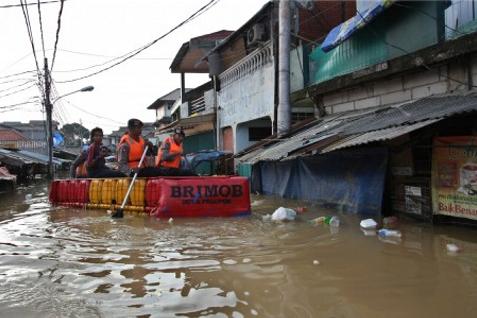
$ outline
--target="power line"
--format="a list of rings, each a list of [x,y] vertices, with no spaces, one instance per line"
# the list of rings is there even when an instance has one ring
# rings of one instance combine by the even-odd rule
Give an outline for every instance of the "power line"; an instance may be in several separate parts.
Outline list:
[[[0,81],[0,85],[11,83],[17,82],[20,81],[31,81],[35,78],[34,77],[28,78],[23,77],[21,78],[12,79],[1,82]]]
[[[140,48],[127,53],[115,59],[113,59],[102,64],[106,64],[115,60],[120,60],[109,66],[97,71],[90,74],[69,80],[61,81],[57,81],[57,83],[67,83],[76,81],[91,77],[101,73],[121,64],[142,52],[178,29],[202,14],[207,11],[221,0],[210,0],[208,3],[195,12],[190,16],[168,31],[164,34],[147,44]]]
[[[375,36],[383,41],[383,43],[404,53],[410,55],[414,55],[414,53],[407,50],[401,47],[388,42],[382,37],[380,37],[376,30],[368,24],[368,26],[372,32]],[[444,77],[450,80],[460,84],[463,85],[469,85],[469,83],[463,82],[459,80],[453,78],[447,75],[443,74],[440,74]],[[423,61],[421,65],[425,68],[430,71],[433,69],[425,63]],[[357,10],[356,9],[357,12],[364,21],[365,19],[361,13]],[[471,88],[476,88],[477,86],[472,84]]]
[[[70,104],[70,105],[79,110],[89,115],[102,119],[110,121],[111,123],[120,124],[118,125],[123,125],[124,123],[108,118],[103,116],[92,113],[74,104],[67,100],[66,99],[66,103]]]
[[[61,27],[61,20],[64,4],[64,0],[61,0],[59,14],[58,13],[57,26],[56,35],[54,47],[53,56],[50,69],[50,74],[53,69],[56,56],[58,42],[59,40],[59,35]]]
[[[45,51],[44,38],[43,25],[42,20],[41,9],[40,0],[37,0],[38,7],[37,5],[38,11],[39,21],[41,37],[42,48],[43,54],[43,58],[47,57],[46,56]]]
[[[36,83],[33,84],[28,86],[12,92],[2,95],[0,95],[0,98],[2,98],[16,94],[20,92],[22,92],[31,88],[37,85],[36,84]]]
[[[24,1],[25,0],[20,0],[20,2],[25,21],[26,27],[27,27],[27,31],[31,45],[33,54],[34,56],[37,73],[38,81],[41,88],[43,88],[42,87],[41,74],[39,67],[38,59],[37,59],[35,47],[31,27],[27,6],[25,6]],[[44,91],[41,89],[42,93]]]
[[[0,106],[0,109],[7,109],[12,108],[17,106],[21,106],[27,104],[35,103],[38,101],[36,100],[31,100],[27,101],[19,103],[7,105]]]
[[[61,51],[76,54],[90,56],[102,57],[111,58],[116,58],[113,56],[109,55],[105,55],[92,53],[76,51],[63,49],[58,49],[58,51]],[[148,58],[141,58],[137,57],[134,59],[141,60],[172,60],[174,59],[170,57],[166,57]]]
[[[21,72],[8,75],[2,76],[1,75],[0,79],[13,77],[26,74],[31,73],[36,71],[34,70],[30,70],[32,71],[25,71]]]
[[[23,6],[20,4],[14,4],[10,5],[4,5],[0,6],[0,9],[5,8],[13,8]],[[42,4],[47,4],[56,3],[60,1],[61,0],[55,0],[51,1],[44,1],[40,3]],[[25,3],[24,5],[28,6],[35,5],[37,4],[35,3]]]
[[[34,82],[34,80],[27,80],[29,81],[25,81],[24,83],[13,86],[2,90],[0,90],[0,92],[5,92],[13,89],[22,87],[30,83]]]

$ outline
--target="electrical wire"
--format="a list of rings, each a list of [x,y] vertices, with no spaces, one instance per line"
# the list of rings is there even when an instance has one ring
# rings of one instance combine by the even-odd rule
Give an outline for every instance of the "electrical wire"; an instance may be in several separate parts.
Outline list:
[[[58,49],[58,51],[62,51],[64,52],[82,55],[91,56],[102,57],[111,58],[115,58],[115,56],[105,55],[92,53],[76,51],[63,49]],[[142,60],[172,60],[174,59],[170,57],[166,57],[148,58],[144,58],[136,57],[133,59]],[[55,71],[58,72],[60,71]]]
[[[382,40],[383,43],[404,53],[410,55],[415,55],[415,53],[414,52],[410,52],[407,50],[403,48],[388,42],[382,37],[380,37],[376,30],[369,24],[367,25],[372,32],[377,38]],[[450,80],[460,84],[463,85],[467,85],[471,86],[472,88],[476,88],[477,86],[475,85],[469,85],[470,84],[453,78],[445,74],[440,74],[444,77]],[[421,65],[425,68],[430,71],[433,70],[431,67],[426,64],[423,61]],[[357,12],[363,20],[365,20],[363,16],[359,10],[356,10]]]
[[[57,83],[67,83],[76,81],[91,77],[97,75],[110,69],[123,63],[142,52],[178,29],[207,11],[219,2],[221,0],[210,0],[209,2],[196,11],[190,16],[168,31],[159,37],[147,44],[140,48],[127,53],[122,56],[103,63],[103,65],[108,64],[108,63],[119,59],[120,60],[113,64],[102,69],[86,75],[72,79],[68,80],[61,81],[57,81]]]
[[[395,2],[397,3],[392,4],[399,7],[407,8],[408,9],[415,10],[422,14],[435,20],[436,21],[438,21],[438,17],[434,16],[415,6],[409,6],[399,3]],[[450,30],[454,32],[458,33],[461,35],[466,35],[466,33],[462,32],[457,29],[450,26],[444,23],[444,26]]]
[[[29,16],[27,9],[27,8],[24,4],[23,0],[20,0],[20,4],[22,5],[22,11],[24,16],[25,22],[27,29],[27,31],[32,49],[34,57],[37,70],[38,73],[40,73],[39,65],[36,53],[33,37],[30,21]]]
[[[12,4],[10,5],[4,5],[0,6],[0,9],[7,8],[11,8],[20,7],[23,5],[19,4]],[[44,1],[40,3],[42,4],[47,4],[56,3],[60,1],[61,0],[54,0],[50,1]],[[25,3],[24,5],[28,6],[35,5],[37,4],[35,3]]]
[[[67,103],[73,107],[89,115],[97,118],[106,120],[116,124],[122,125],[125,123],[117,121],[107,117],[92,113],[74,104],[67,100],[66,99],[66,103]]]
[[[44,39],[43,25],[42,20],[41,7],[40,0],[37,0],[37,4],[39,21],[41,38],[42,48],[43,54],[43,58],[46,58],[45,48]]]
[[[8,96],[10,96],[29,89],[37,85],[36,84],[36,83],[33,84],[28,86],[12,92],[2,95],[0,95],[0,98],[4,98]]]
[[[52,71],[54,66],[55,58],[56,60],[57,47],[59,39],[59,35],[61,27],[61,19],[64,6],[64,0],[61,0],[60,4],[60,8],[57,21],[57,27],[55,41],[54,47],[53,56],[50,68],[50,74]]]
[[[24,0],[20,0],[20,2],[25,21],[26,27],[27,27],[27,31],[32,49],[33,54],[35,62],[35,64],[37,72],[38,84],[39,84],[41,93],[44,94],[43,85],[41,78],[41,74],[35,48],[31,26],[27,6],[24,5]]]
[[[33,98],[29,100],[24,102],[13,104],[0,106],[0,109],[7,109],[12,108],[18,106],[20,106],[37,102],[37,100],[32,100],[35,98]]]
[[[0,85],[11,83],[13,83],[21,81],[29,81],[34,80],[34,77],[27,78],[23,77],[24,78],[19,78],[5,81],[1,82],[0,81]],[[13,86],[15,87],[18,85]]]
[[[36,72],[35,70],[31,70],[29,71],[25,71],[21,72],[8,75],[2,76],[0,76],[0,79],[8,78],[17,76],[26,74]]]

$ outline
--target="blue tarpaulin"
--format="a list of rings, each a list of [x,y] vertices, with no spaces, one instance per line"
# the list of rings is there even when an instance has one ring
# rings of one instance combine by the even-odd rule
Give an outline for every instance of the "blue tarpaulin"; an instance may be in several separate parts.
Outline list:
[[[387,161],[387,150],[383,148],[366,148],[364,149],[352,149],[334,152],[328,154],[308,157],[302,157],[292,160],[284,161],[262,162],[254,167],[252,179],[252,189],[259,190],[264,194],[271,195],[278,195],[286,198],[299,199],[313,201],[340,208],[345,212],[374,215],[381,215]]]
[[[60,132],[56,131],[54,131],[52,137],[53,135],[53,147],[58,147],[64,143],[64,138],[62,134]]]
[[[396,0],[378,0],[375,4],[366,9],[362,12],[358,11],[355,16],[337,26],[330,31],[321,46],[321,48],[324,52],[328,52],[339,45],[345,41],[355,32],[370,22],[376,17],[380,14]]]

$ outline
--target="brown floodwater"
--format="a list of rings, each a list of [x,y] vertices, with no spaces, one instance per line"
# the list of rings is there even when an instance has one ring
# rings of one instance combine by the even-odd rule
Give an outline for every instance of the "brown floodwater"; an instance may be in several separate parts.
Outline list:
[[[171,225],[167,220],[128,215],[122,220],[113,220],[104,211],[52,208],[47,201],[47,189],[44,183],[18,189],[14,194],[0,194],[0,317],[331,317],[477,317],[477,229],[452,226],[432,226],[402,219],[399,228],[403,238],[383,240],[376,236],[366,236],[359,228],[359,218],[322,209],[307,203],[260,196],[253,197],[253,213],[250,217],[230,218],[175,219]],[[296,222],[276,223],[261,218],[279,206],[295,207],[308,206]],[[309,219],[337,213],[342,221],[339,228],[310,224]],[[447,254],[447,243],[456,243],[462,250],[456,254]]]

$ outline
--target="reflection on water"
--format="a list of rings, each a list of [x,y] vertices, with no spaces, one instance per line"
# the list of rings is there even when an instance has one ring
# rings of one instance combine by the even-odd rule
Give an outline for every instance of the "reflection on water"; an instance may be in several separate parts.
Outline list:
[[[47,202],[45,185],[20,189],[13,195],[0,195],[0,305],[2,317],[179,317],[467,317],[474,317],[477,309],[477,237],[474,229],[451,227],[433,227],[413,222],[400,224],[402,239],[383,239],[360,231],[358,217],[340,215],[341,227],[333,232],[327,225],[313,225],[306,221],[331,212],[309,205],[298,221],[280,224],[262,220],[262,216],[279,206],[298,207],[305,203],[255,196],[252,217],[224,219],[175,219],[173,224],[152,218],[129,216],[121,220],[113,220],[102,211],[51,208]],[[445,248],[447,243],[455,243],[463,249],[458,255],[448,255]]]

